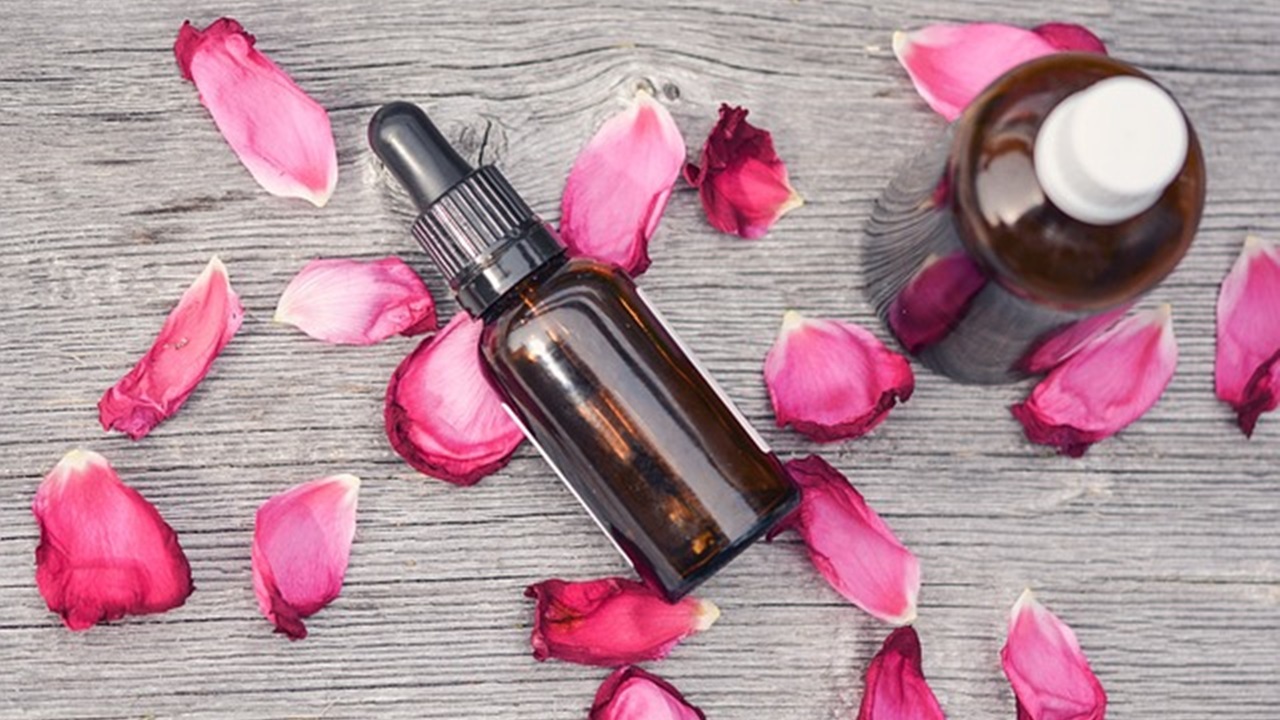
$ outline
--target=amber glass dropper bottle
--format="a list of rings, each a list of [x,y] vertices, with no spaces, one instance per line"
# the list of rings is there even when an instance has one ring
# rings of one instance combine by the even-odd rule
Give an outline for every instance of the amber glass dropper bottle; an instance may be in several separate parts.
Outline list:
[[[458,155],[419,108],[404,102],[382,106],[370,122],[369,137],[373,150],[414,199],[421,212],[412,232],[443,272],[463,309],[485,323],[479,351],[485,370],[512,417],[641,576],[675,601],[706,579],[793,509],[798,498],[781,464],[618,267],[567,256],[554,230],[536,217],[493,165],[474,170]]]

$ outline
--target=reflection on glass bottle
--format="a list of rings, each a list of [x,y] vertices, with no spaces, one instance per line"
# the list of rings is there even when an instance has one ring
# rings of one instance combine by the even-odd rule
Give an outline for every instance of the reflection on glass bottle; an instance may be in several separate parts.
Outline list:
[[[1030,61],[995,81],[937,141],[908,164],[879,197],[866,232],[863,258],[870,300],[903,347],[932,369],[964,383],[1002,383],[1047,370],[1115,319],[1170,272],[1185,253],[1198,225],[1205,192],[1203,157],[1193,129],[1170,95],[1134,67],[1104,56],[1066,53]]]

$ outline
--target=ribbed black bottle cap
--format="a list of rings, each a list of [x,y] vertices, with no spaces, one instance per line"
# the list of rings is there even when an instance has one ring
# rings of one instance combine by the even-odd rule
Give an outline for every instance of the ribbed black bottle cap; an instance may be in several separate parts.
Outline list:
[[[475,170],[459,156],[420,109],[409,103],[395,102],[381,107],[370,122],[369,138],[372,149],[415,200],[421,212],[412,229],[413,234],[446,277],[460,304],[476,317],[529,274],[565,250],[551,230],[528,208],[496,167],[485,166]]]

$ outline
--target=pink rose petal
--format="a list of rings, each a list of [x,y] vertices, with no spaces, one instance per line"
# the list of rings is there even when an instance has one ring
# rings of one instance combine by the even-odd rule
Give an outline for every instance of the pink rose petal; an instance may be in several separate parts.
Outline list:
[[[785,463],[787,470],[801,492],[801,501],[798,509],[770,532],[769,539],[786,529],[794,529],[802,536],[813,565],[833,588],[848,600],[880,620],[895,625],[910,624],[916,617],[916,603],[920,585],[920,567],[917,558],[901,543],[888,526],[839,472],[820,457],[812,455]]]
[[[708,628],[719,618],[719,609],[709,601],[687,597],[675,603],[668,603],[660,592],[645,584],[622,578],[613,577],[575,583],[553,579],[528,586],[525,595],[536,600],[534,627],[530,640],[537,661],[553,658],[581,664],[610,667],[663,658],[684,638]]]
[[[888,310],[888,324],[905,349],[914,354],[944,339],[965,317],[974,298],[986,286],[986,277],[966,253],[955,253],[942,258],[930,255],[916,274],[894,298]]]
[[[1171,380],[1177,363],[1177,344],[1172,328],[1170,307],[1166,305],[1128,317],[1092,340],[1051,372],[1036,386],[1027,400],[1011,407],[1012,414],[1023,424],[1026,436],[1033,442],[1057,447],[1060,453],[1074,457],[1082,456],[1091,445],[1120,431],[1139,418],[1156,403]]]
[[[255,39],[235,20],[223,17],[202,31],[185,21],[173,48],[182,76],[196,84],[202,104],[207,108],[220,132],[255,180],[272,195],[304,198],[318,207],[327,204],[337,182],[337,158],[328,113],[293,82],[283,70],[254,48]]]
[[[920,642],[915,629],[910,626],[896,628],[886,639],[881,649],[869,664],[866,673],[866,685],[857,720],[944,720],[945,716],[923,673]]]
[[[701,710],[687,702],[676,688],[664,680],[637,667],[627,666],[614,671],[604,682],[598,690],[587,720],[705,720],[705,715]]]
[[[1083,347],[1087,342],[1112,326],[1131,309],[1133,303],[1127,303],[1113,309],[1066,325],[1056,329],[1035,343],[1018,365],[1021,370],[1030,374],[1040,374],[1046,372],[1059,365]]]
[[[377,261],[365,262],[343,259],[317,259],[310,262],[292,279],[279,299],[274,320],[295,326],[313,338],[334,344],[371,345],[397,334],[409,336],[437,330],[435,308],[432,296],[416,272],[397,257],[389,257]]]
[[[1222,284],[1217,305],[1217,331],[1215,373],[1215,389],[1218,398],[1232,406],[1238,412],[1240,428],[1250,436],[1259,415],[1274,408],[1272,382],[1264,378],[1271,371],[1262,369],[1280,349],[1280,252],[1280,246],[1251,235],[1246,240],[1242,252]]]
[[[1026,590],[1012,608],[1007,641],[1001,652],[1002,665],[1017,698],[1019,720],[1104,720],[1107,700],[1106,694],[1084,655],[1073,631],[1056,616],[1037,602],[1031,592]]]
[[[501,399],[483,374],[478,349],[482,323],[459,312],[439,334],[422,342],[396,369],[387,388],[385,411],[385,428],[392,446],[411,466],[426,474],[460,485],[470,485],[505,465],[523,438],[522,431],[504,410]]]
[[[647,252],[648,244],[656,229],[686,155],[686,146],[677,126],[667,110],[647,93],[641,92],[629,108],[606,121],[579,154],[569,174],[562,200],[560,233],[571,254],[613,263],[635,276],[644,272],[650,261]]]
[[[888,348],[868,331],[854,324],[824,319],[808,319],[793,310],[784,315],[778,338],[764,360],[764,377],[779,427],[791,426],[812,439],[825,442],[859,437],[880,424],[897,402],[909,400],[914,388],[914,376],[906,359]]]
[[[1065,50],[1105,53],[1105,48],[1097,37],[1084,28],[1061,23],[1042,25],[1034,31],[995,23],[977,23],[964,25],[946,24],[931,25],[916,31],[894,33],[893,51],[910,76],[918,92],[933,109],[949,121],[957,118],[973,99],[993,81],[1016,66],[1038,57]]]
[[[172,528],[140,493],[124,484],[105,458],[94,452],[74,450],[66,454],[41,483],[31,507],[40,529],[40,541],[36,551],[36,583],[50,610],[59,614],[71,630],[85,630],[102,621],[116,620],[126,615],[156,614],[182,605],[193,590],[189,564]]]
[[[719,118],[703,147],[698,165],[690,163],[683,169],[686,180],[697,189],[706,216],[711,225],[722,232],[750,239],[760,238],[786,213],[803,205],[803,200],[790,184],[786,166],[774,149],[771,133],[746,122],[747,109],[721,104]]]
[[[302,619],[315,614],[339,595],[347,568],[353,538],[360,480],[356,476],[344,474],[310,481],[296,486],[267,500],[257,511],[252,549],[253,584],[260,610],[276,627],[276,631],[296,640],[308,636]]]
[[[208,372],[214,360],[240,327],[243,319],[243,306],[230,285],[226,270],[218,258],[214,257],[183,295],[178,304],[166,319],[152,347],[124,377],[104,393],[98,404],[100,422],[104,430],[120,430],[136,441],[147,434],[159,423],[176,413]]]

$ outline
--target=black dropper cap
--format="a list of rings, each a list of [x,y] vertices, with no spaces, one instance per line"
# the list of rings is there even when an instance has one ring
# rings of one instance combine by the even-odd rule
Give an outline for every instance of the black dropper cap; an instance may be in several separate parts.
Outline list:
[[[386,104],[375,113],[369,125],[369,142],[375,153],[413,198],[421,214],[413,225],[413,234],[443,273],[461,305],[473,316],[478,316],[515,285],[564,250],[555,235],[517,195],[503,175],[492,165],[474,169],[458,154],[420,108],[404,101]]]

